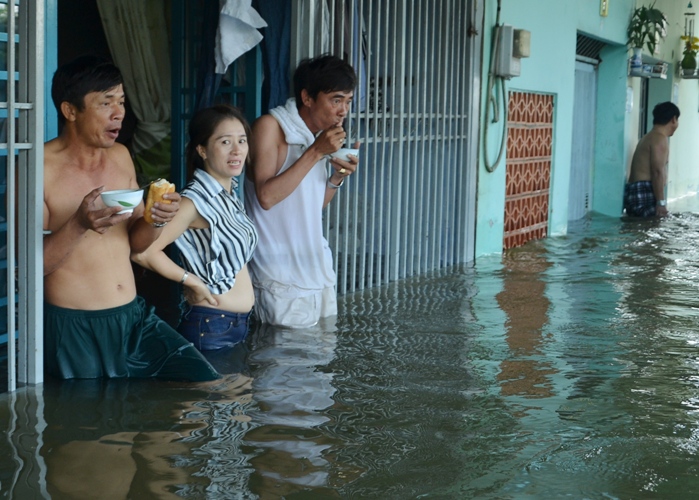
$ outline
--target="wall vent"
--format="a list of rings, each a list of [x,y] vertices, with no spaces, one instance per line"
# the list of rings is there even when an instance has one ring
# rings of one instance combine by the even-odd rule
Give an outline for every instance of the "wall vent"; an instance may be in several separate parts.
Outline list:
[[[577,34],[576,53],[577,58],[585,61],[586,62],[591,62],[598,65],[601,60],[599,56],[601,51],[606,45],[606,43],[602,41],[594,39],[585,35],[579,33]]]

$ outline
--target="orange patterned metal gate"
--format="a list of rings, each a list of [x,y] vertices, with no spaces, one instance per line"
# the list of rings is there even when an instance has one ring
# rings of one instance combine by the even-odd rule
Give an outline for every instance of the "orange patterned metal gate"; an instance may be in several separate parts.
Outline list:
[[[507,249],[520,246],[530,240],[543,238],[547,236],[548,223],[553,124],[553,95],[518,92],[509,92],[506,170],[506,190],[503,249]]]

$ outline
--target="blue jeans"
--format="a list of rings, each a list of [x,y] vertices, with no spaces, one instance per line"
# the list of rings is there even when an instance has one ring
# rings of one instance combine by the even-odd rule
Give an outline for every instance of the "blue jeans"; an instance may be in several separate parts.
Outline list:
[[[179,333],[201,351],[214,350],[232,346],[245,340],[248,333],[251,316],[251,312],[245,313],[233,313],[212,308],[197,306],[192,306],[185,312],[177,329]]]

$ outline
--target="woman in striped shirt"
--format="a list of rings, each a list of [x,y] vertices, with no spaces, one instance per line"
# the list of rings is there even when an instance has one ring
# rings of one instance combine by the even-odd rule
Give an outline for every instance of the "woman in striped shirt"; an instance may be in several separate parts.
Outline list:
[[[189,183],[181,193],[180,209],[175,217],[163,230],[160,236],[146,252],[132,256],[135,262],[185,286],[183,292],[188,305],[177,330],[200,350],[211,350],[231,346],[244,340],[248,332],[254,295],[247,265],[257,244],[258,235],[236,192],[238,184],[236,177],[241,174],[248,154],[249,127],[240,110],[228,105],[218,105],[198,111],[190,122],[186,157]],[[168,257],[164,249],[174,241],[181,253],[182,267]]]

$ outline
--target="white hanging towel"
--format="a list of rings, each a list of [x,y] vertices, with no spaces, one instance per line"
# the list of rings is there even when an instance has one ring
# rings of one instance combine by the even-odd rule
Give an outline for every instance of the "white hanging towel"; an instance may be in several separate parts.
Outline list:
[[[264,20],[251,6],[252,0],[225,0],[220,15],[216,41],[216,73],[223,74],[232,62],[259,43],[263,37],[257,29],[268,26]]]

